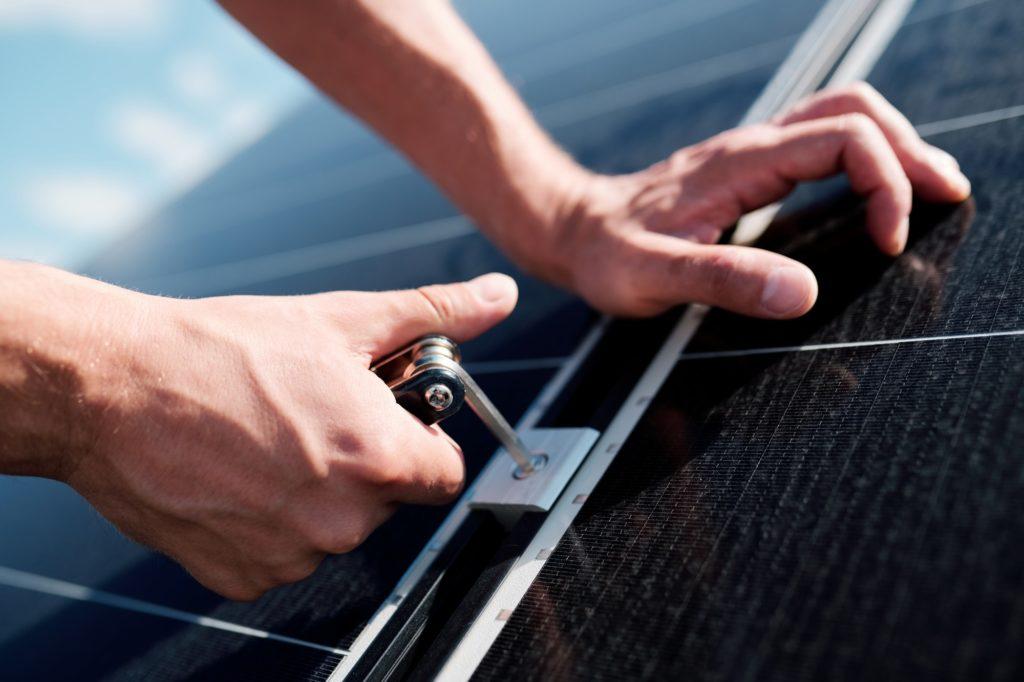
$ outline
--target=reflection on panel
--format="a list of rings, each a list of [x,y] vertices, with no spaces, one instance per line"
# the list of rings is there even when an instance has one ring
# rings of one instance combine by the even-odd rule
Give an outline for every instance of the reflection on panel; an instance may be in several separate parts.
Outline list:
[[[872,73],[871,82],[916,124],[926,124],[954,117],[1024,104],[1024,50],[1019,49],[1024,32],[1024,7],[1014,0],[949,0],[940,7],[919,6],[894,38],[893,42]]]
[[[499,637],[478,673],[479,679],[585,677],[679,679],[1019,679],[1024,669],[1024,560],[1020,445],[1024,440],[1024,281],[1020,258],[1024,245],[1024,117],[938,133],[930,140],[955,154],[974,185],[974,197],[960,206],[916,206],[908,251],[896,260],[880,256],[862,233],[862,206],[835,182],[804,189],[762,242],[811,265],[822,284],[818,307],[802,321],[764,322],[713,311]],[[1007,27],[1020,26],[1021,4],[990,0],[948,14],[936,0],[915,13],[871,78],[917,121],[972,114],[1013,102],[1024,80],[1018,40],[1008,38]]]
[[[1020,275],[1020,250],[1024,242],[1024,230],[1020,229],[1022,204],[1018,199],[1024,191],[1020,158],[1024,148],[1024,117],[938,135],[931,140],[954,154],[973,184],[973,197],[961,206],[917,205],[912,217],[910,241],[905,255],[895,260],[879,254],[863,232],[863,216],[859,202],[848,197],[816,204],[775,223],[762,242],[809,265],[819,278],[819,303],[806,317],[795,321],[751,321],[716,310],[705,321],[705,332],[688,347],[688,352],[798,345],[1010,330],[1024,327],[1024,280]]]
[[[215,680],[240,679],[269,682],[286,679],[325,680],[342,656],[322,652],[305,646],[274,641],[85,602],[70,602],[63,598],[0,587],[0,612],[6,616],[42,605],[57,615],[39,621],[36,626],[4,641],[0,647],[4,680],[139,680],[196,679]]]
[[[1023,440],[1024,338],[1012,337],[682,361],[516,611],[485,663],[481,678],[587,676],[722,679],[826,679],[987,678],[1024,665],[1015,625],[1024,606],[1024,518],[1018,512],[1024,488],[1018,450],[1007,445]]]
[[[1018,512],[1023,487],[1019,454],[1007,444],[1024,440],[1024,338],[1000,338],[682,361],[515,613],[487,661],[485,679],[513,670],[534,680],[599,671],[610,676],[707,679],[860,679],[955,678],[986,679],[1024,664],[1016,631],[1024,604],[1024,518]]]
[[[757,80],[764,83],[763,71],[778,63],[817,5],[807,0],[779,5],[759,0],[699,23],[688,23],[685,8],[672,10],[663,22],[674,19],[685,24],[676,32],[668,31],[653,41],[638,27],[629,46],[567,69],[556,68],[561,58],[557,53],[545,58],[553,75],[545,79],[549,95],[522,85],[525,98],[562,144],[588,164],[620,170],[639,159],[651,164],[681,144],[693,142],[692,127],[709,134],[728,126],[730,121],[702,119],[704,108],[729,95],[707,87],[758,71]],[[277,175],[275,169],[289,164],[290,153],[280,142],[281,130],[267,144],[266,154],[259,154],[260,143],[245,153],[244,175],[250,178],[253,167],[266,167],[267,180],[256,177],[235,190],[216,197],[182,197],[89,266],[89,272],[114,282],[127,284],[231,261],[239,261],[388,228],[401,227],[455,215],[455,211],[436,189],[384,149],[368,156],[348,157],[342,148],[305,169]],[[328,138],[335,123],[324,113],[311,121],[299,115],[291,121],[298,139],[308,135],[310,125],[322,128]],[[657,154],[634,152],[624,162],[608,163],[596,149],[618,157],[624,149],[659,143]],[[651,138],[641,133],[649,124],[647,117],[676,131],[674,137]],[[604,27],[613,38],[626,34],[621,21]],[[575,128],[585,124],[592,132],[582,135]],[[716,3],[701,0],[697,5],[715,8]],[[618,139],[618,132],[628,133],[630,139]],[[647,20],[657,27],[658,14]],[[629,14],[642,15],[643,7]]]
[[[522,294],[517,312],[502,327],[465,347],[467,364],[542,359],[540,369],[478,374],[480,383],[508,417],[515,421],[553,373],[557,358],[569,354],[596,316],[573,297],[523,276],[479,235],[468,232],[381,249],[345,238],[375,238],[406,228],[453,216],[455,210],[424,178],[408,172],[402,162],[322,102],[300,112],[192,194],[172,204],[90,267],[90,274],[157,293],[196,296],[230,293],[290,294],[342,289],[386,289],[468,278],[489,270],[509,271],[519,279]],[[545,26],[535,34],[507,41],[509,64],[530,75],[522,89],[544,117],[559,121],[554,134],[588,164],[603,170],[632,170],[737,122],[760,90],[817,4],[802,0],[780,9],[766,0],[680,3],[646,2],[623,4],[587,1],[585,12],[546,2],[547,11],[569,20],[560,31]],[[354,553],[329,559],[311,579],[279,589],[250,604],[229,603],[198,586],[178,566],[123,539],[69,490],[43,480],[2,481],[0,565],[90,588],[331,647],[349,646],[443,517],[446,509],[404,508]],[[338,658],[331,653],[219,631],[108,606],[51,597],[0,584],[0,605],[6,617],[0,632],[0,676],[37,678],[75,671],[77,677],[143,675],[170,678],[201,674],[220,679],[257,672],[268,678],[324,676]],[[475,475],[496,444],[468,412],[446,422],[446,428],[463,446],[470,475]],[[526,55],[540,47],[550,48],[550,63]],[[552,35],[580,48],[566,51],[552,44]],[[594,57],[572,61],[588,49]],[[57,647],[67,656],[47,657]],[[497,18],[509,8],[491,8]]]

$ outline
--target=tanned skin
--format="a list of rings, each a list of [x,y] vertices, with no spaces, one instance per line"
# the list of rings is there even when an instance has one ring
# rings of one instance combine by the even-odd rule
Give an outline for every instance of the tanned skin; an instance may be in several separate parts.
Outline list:
[[[352,550],[402,503],[440,504],[453,498],[463,486],[464,468],[459,448],[436,427],[426,427],[398,406],[386,386],[368,369],[371,360],[424,333],[440,332],[465,341],[503,320],[516,304],[515,282],[497,273],[461,283],[385,293],[337,292],[301,297],[227,297],[181,300],[144,295],[39,265],[0,261],[0,472],[60,479],[72,486],[127,535],[173,557],[206,586],[232,599],[254,599],[271,587],[304,578],[329,554]],[[867,230],[882,251],[896,256],[906,244],[911,197],[950,202],[965,200],[971,187],[950,155],[923,142],[903,116],[864,83],[817,94],[768,123],[736,129],[679,151],[648,169],[619,177],[596,174],[580,166],[549,139],[450,4],[441,0],[304,0],[223,0],[224,8],[318,87],[377,130],[421,169],[522,268],[575,292],[602,312],[643,317],[694,300],[754,316],[783,319],[803,315],[816,301],[816,280],[806,267],[775,253],[715,242],[742,214],[781,199],[799,182],[844,173],[867,201]]]

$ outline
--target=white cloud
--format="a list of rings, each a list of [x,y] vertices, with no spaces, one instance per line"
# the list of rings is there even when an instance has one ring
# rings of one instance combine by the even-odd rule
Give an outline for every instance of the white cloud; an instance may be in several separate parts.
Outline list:
[[[167,0],[1,0],[0,5],[0,29],[49,28],[54,28],[89,37],[106,37],[120,35],[137,35],[141,32],[151,32],[162,24],[166,16]]]
[[[193,182],[210,170],[216,160],[212,145],[202,130],[177,113],[152,103],[137,101],[122,103],[114,108],[111,119],[111,131],[115,141],[124,150],[150,163],[162,178],[178,188]]]
[[[211,118],[218,119],[219,129],[217,139],[230,147],[249,142],[266,133],[272,123],[271,113],[265,102],[253,97],[241,97],[223,75],[221,65],[213,55],[205,51],[194,50],[177,54],[168,64],[170,81],[176,92],[189,102],[193,110]]]
[[[218,64],[211,55],[203,52],[194,51],[180,54],[171,60],[169,66],[170,77],[172,84],[179,93],[192,102],[205,105],[214,104],[223,98],[225,93],[225,84]]]
[[[252,99],[236,101],[224,111],[221,124],[225,134],[234,145],[243,144],[252,141],[266,133],[272,125],[273,118],[269,109],[264,103]]]
[[[34,179],[26,186],[24,196],[32,215],[43,225],[73,233],[112,234],[126,227],[138,217],[142,208],[142,201],[137,189],[123,179],[91,172],[61,172]]]

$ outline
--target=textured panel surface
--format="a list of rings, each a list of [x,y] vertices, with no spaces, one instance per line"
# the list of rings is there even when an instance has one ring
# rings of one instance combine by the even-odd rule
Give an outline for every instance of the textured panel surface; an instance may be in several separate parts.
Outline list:
[[[835,679],[1018,679],[1024,663],[1020,629],[1024,624],[1024,519],[1018,511],[1024,483],[1020,444],[1024,442],[1022,337],[952,341],[681,362],[515,613],[480,671],[480,678],[499,678],[514,670],[516,678]]]
[[[467,364],[526,359],[555,359],[570,352],[596,316],[572,297],[525,277],[468,226],[408,228],[453,216],[455,210],[428,181],[412,172],[394,152],[321,100],[307,106],[188,195],[170,205],[89,267],[88,272],[110,281],[169,295],[198,296],[230,293],[293,294],[345,288],[386,289],[468,278],[493,269],[512,273],[521,284],[520,306],[507,324],[464,348]],[[817,5],[810,0],[789,3],[781,10],[766,0],[699,0],[694,2],[576,0],[564,3],[466,4],[467,15],[557,138],[586,163],[603,170],[632,170],[654,162],[676,149],[735,123],[760,90]],[[349,645],[427,539],[447,510],[412,508],[401,511],[355,552],[328,560],[310,580],[274,591],[252,604],[229,603],[198,586],[176,565],[125,540],[68,489],[47,481],[0,478],[0,565],[332,647]],[[0,678],[33,679],[57,676],[176,679],[192,675],[223,679],[259,673],[269,679],[316,677],[332,667],[336,657],[316,650],[260,640],[140,614],[0,586]],[[480,373],[479,382],[511,420],[517,418],[554,370],[551,362],[539,370]],[[445,428],[463,445],[472,475],[496,444],[468,412],[446,422]],[[448,235],[431,241],[422,234]]]
[[[834,183],[806,189],[763,242],[811,265],[822,283],[818,307],[805,320],[787,323],[758,322],[714,311],[706,322],[493,646],[477,676],[482,679],[969,679],[1020,679],[1024,670],[1024,519],[1019,512],[1024,486],[1024,321],[1024,200],[1024,117],[959,126],[930,138],[957,156],[974,185],[974,198],[958,207],[916,206],[908,251],[896,260],[876,255],[863,235],[861,206]],[[1020,3],[992,0],[949,11],[953,3],[932,2],[916,10],[871,78],[918,123],[975,114],[1024,103]]]

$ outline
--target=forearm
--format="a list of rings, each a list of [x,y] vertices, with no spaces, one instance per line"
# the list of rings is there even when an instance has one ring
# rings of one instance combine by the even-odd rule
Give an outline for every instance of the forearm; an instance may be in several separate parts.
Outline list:
[[[549,140],[484,49],[446,1],[439,0],[375,1],[318,0],[284,5],[272,0],[222,0],[222,4],[264,42],[313,81],[319,88],[364,120],[400,149],[447,193],[486,233],[514,257],[554,247],[551,234],[570,207],[586,172]]]
[[[103,401],[98,393],[101,386],[107,391],[117,382],[110,359],[118,354],[118,336],[110,332],[122,307],[118,301],[128,293],[113,287],[41,265],[0,261],[0,392],[0,473],[34,475],[65,478],[94,441]]]

